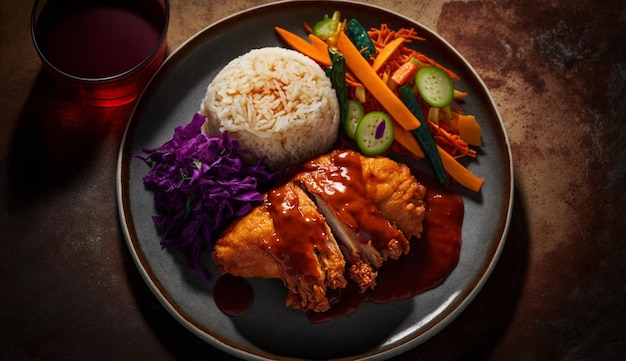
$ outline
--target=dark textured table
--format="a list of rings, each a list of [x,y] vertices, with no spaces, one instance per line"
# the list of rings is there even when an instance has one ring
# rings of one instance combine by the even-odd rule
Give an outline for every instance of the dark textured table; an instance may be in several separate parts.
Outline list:
[[[495,360],[614,360],[624,358],[626,322],[626,246],[624,242],[626,206],[626,100],[626,7],[621,0],[610,0],[600,3],[581,0],[527,1],[404,1],[382,0],[370,2],[401,13],[438,32],[468,59],[489,87],[499,107],[511,141],[515,172],[515,202],[510,231],[501,259],[481,293],[453,323],[429,341],[397,359],[402,360],[490,359]],[[106,109],[89,107],[70,102],[59,95],[42,68],[29,37],[30,1],[6,0],[0,8],[0,360],[229,360],[234,359],[199,340],[173,319],[150,292],[133,263],[120,230],[116,205],[115,175],[118,149],[132,106]],[[213,2],[208,0],[171,0],[172,12],[169,35],[170,51],[201,29],[227,15],[266,1]]]

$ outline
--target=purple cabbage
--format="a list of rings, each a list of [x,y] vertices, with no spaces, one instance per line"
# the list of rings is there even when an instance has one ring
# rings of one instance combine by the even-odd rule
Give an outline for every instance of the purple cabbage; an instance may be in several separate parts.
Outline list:
[[[270,185],[273,175],[262,159],[254,159],[246,150],[241,149],[237,140],[229,136],[227,132],[214,136],[209,136],[202,133],[201,128],[206,119],[202,114],[195,114],[191,122],[187,125],[176,127],[173,138],[160,147],[142,149],[148,156],[137,156],[152,165],[152,169],[143,178],[144,182],[156,186],[154,200],[157,214],[152,217],[161,234],[160,245],[177,249],[188,259],[189,266],[201,272],[207,278],[211,277],[199,261],[200,254],[206,249],[211,249],[223,228],[235,218],[250,212],[254,205],[263,201],[263,191]]]

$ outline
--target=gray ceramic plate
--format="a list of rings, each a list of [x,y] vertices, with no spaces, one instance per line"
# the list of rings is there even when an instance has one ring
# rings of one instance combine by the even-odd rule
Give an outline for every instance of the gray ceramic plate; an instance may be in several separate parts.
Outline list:
[[[120,150],[118,166],[118,193],[121,222],[131,254],[146,282],[163,305],[178,321],[206,342],[242,358],[255,359],[297,358],[310,359],[384,359],[405,351],[423,342],[441,330],[461,312],[479,291],[497,262],[508,228],[513,198],[512,193],[513,178],[510,147],[499,113],[483,82],[462,56],[440,37],[420,24],[399,14],[365,4],[330,1],[277,2],[236,14],[208,27],[189,40],[168,58],[143,94],[130,121]],[[133,156],[141,153],[142,148],[159,146],[170,139],[176,126],[188,123],[198,110],[206,88],[216,73],[230,60],[254,48],[282,45],[272,29],[276,24],[303,35],[302,22],[313,24],[325,14],[330,14],[339,9],[344,17],[357,17],[366,28],[385,22],[392,28],[413,27],[428,41],[419,44],[420,50],[457,72],[463,80],[457,86],[471,94],[464,107],[467,113],[476,115],[482,125],[484,145],[477,160],[468,164],[469,168],[486,181],[481,192],[476,194],[455,188],[463,195],[465,206],[461,255],[458,266],[441,286],[408,300],[382,305],[366,303],[354,314],[323,324],[312,325],[303,313],[284,306],[285,292],[280,281],[262,280],[252,282],[256,297],[253,307],[243,316],[231,318],[219,311],[213,301],[212,290],[216,277],[210,283],[188,268],[181,256],[160,247],[158,233],[150,217],[155,213],[152,193],[145,188],[141,178],[149,171],[148,165]],[[208,256],[203,260],[216,275]]]

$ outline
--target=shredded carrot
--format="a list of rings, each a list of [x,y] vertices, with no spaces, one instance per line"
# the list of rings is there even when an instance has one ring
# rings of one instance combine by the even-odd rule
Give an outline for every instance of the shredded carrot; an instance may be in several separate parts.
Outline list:
[[[351,72],[347,71],[346,74],[346,84],[349,86],[353,87],[362,86],[362,84]]]
[[[305,30],[307,34],[312,34],[313,32],[313,28],[305,21],[303,24]]]
[[[402,28],[396,31],[390,29],[387,24],[382,24],[380,28],[373,28],[368,31],[368,33],[375,44],[375,45],[379,44],[381,48],[390,42],[399,37],[405,38],[409,42],[414,40],[418,40],[423,41],[427,39],[419,37],[417,33],[414,28]]]
[[[425,39],[419,36],[414,28],[402,28],[396,31],[391,30],[386,24],[382,24],[380,28],[371,28],[368,32],[376,47],[380,51],[400,38],[403,39],[402,44],[396,49],[396,55],[386,60],[392,72],[398,67],[405,63],[413,56],[425,65],[430,65],[439,67],[450,75],[454,79],[460,79],[458,75],[422,53],[402,45],[414,41],[425,41]],[[381,70],[374,68],[378,71]]]
[[[435,139],[439,141],[436,142],[443,147],[446,151],[456,158],[464,156],[476,157],[477,152],[473,149],[469,148],[468,144],[457,134],[452,134],[430,120],[428,120],[429,127]]]

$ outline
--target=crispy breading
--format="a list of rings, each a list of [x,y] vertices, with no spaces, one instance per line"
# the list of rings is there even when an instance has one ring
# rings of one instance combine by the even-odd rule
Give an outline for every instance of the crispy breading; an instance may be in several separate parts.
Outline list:
[[[378,206],[382,214],[408,238],[414,237],[420,238],[423,228],[422,224],[426,210],[424,199],[426,188],[414,178],[408,166],[384,157],[369,158],[363,156],[362,161],[363,175],[369,195]]]
[[[292,204],[299,209],[291,214],[302,217],[301,222],[312,226],[312,222],[319,222],[324,232],[302,232],[303,237],[280,237],[267,202],[254,208],[252,212],[239,219],[228,228],[216,244],[213,254],[213,259],[221,271],[242,277],[255,278],[280,278],[289,290],[286,305],[303,310],[324,311],[331,308],[325,290],[345,287],[346,281],[344,274],[345,261],[328,226],[312,201],[300,188],[292,183],[287,183],[282,191]],[[299,264],[294,266],[289,259],[297,259]],[[287,254],[290,249],[294,249],[294,255]],[[324,237],[314,240],[306,237]]]

